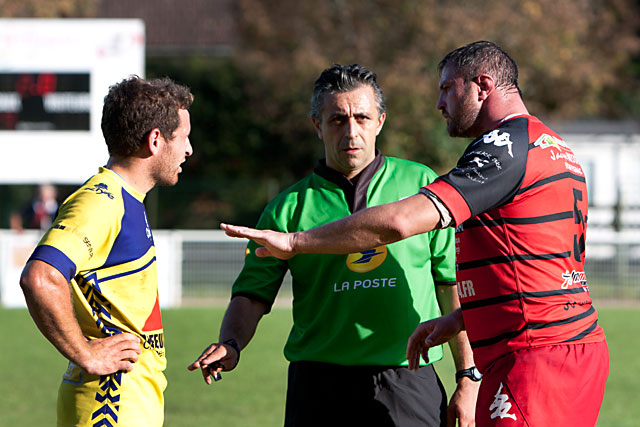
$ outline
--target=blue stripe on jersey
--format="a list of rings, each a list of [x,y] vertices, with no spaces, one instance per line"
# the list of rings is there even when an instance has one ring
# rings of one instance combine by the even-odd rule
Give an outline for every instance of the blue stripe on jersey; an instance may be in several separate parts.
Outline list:
[[[69,281],[76,275],[76,264],[58,249],[49,245],[41,245],[36,248],[28,260],[40,260],[50,265],[55,268]]]
[[[108,257],[102,268],[123,264],[127,262],[139,259],[146,254],[153,244],[153,240],[149,226],[147,222],[144,204],[139,201],[131,195],[123,188],[122,193],[124,212],[121,222],[121,228],[119,233],[114,242]]]
[[[125,272],[110,276],[103,278],[97,281],[100,283],[121,277],[129,275],[138,273],[138,272],[142,271],[151,265],[156,261],[156,257],[154,256],[148,263],[141,267],[135,270]]]

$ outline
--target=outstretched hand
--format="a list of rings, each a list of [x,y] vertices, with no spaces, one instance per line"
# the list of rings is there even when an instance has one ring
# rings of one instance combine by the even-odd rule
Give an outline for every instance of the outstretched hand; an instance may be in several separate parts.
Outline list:
[[[201,369],[204,380],[207,384],[212,384],[212,378],[219,378],[218,375],[221,371],[230,371],[237,365],[239,356],[234,348],[226,344],[214,343],[207,347],[199,357],[191,364],[186,368],[190,371]]]
[[[284,260],[292,258],[295,255],[294,244],[295,233],[283,233],[270,230],[261,230],[245,227],[221,223],[220,228],[225,231],[228,236],[238,238],[246,238],[254,241],[263,247],[258,248],[255,253],[259,257],[267,257],[272,256]]]
[[[444,316],[433,319],[420,323],[408,341],[407,352],[406,356],[409,363],[409,369],[414,370],[418,369],[420,365],[420,355],[427,363],[429,362],[428,351],[431,347],[443,344],[447,342],[457,334],[459,333],[463,326],[460,310],[456,310]]]

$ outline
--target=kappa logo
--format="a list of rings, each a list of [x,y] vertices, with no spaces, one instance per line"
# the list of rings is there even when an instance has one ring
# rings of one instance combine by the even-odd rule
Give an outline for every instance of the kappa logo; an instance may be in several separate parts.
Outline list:
[[[347,255],[346,264],[351,271],[362,273],[370,271],[376,268],[382,264],[386,258],[387,254],[387,250],[386,246],[382,246],[372,249]]]
[[[106,184],[102,183],[98,183],[93,186],[93,188],[89,187],[85,187],[85,190],[93,191],[97,194],[106,194],[109,199],[114,199],[114,197],[112,193],[108,191],[108,187]]]
[[[495,400],[491,405],[489,409],[490,411],[495,410],[489,418],[494,419],[499,417],[500,419],[509,418],[515,420],[517,419],[515,414],[510,414],[509,412],[512,406],[512,405],[508,400],[509,396],[506,394],[502,394],[503,385],[501,382],[499,388],[495,396]]]
[[[483,142],[486,144],[492,144],[498,147],[507,146],[508,148],[508,153],[513,159],[512,146],[512,142],[510,139],[510,134],[506,132],[499,133],[501,131],[497,129],[483,136]]]

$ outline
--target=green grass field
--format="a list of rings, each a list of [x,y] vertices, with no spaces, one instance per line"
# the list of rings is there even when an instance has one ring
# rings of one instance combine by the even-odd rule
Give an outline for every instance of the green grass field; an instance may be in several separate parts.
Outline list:
[[[246,426],[282,426],[287,365],[282,355],[282,348],[290,326],[290,311],[285,308],[276,309],[263,320],[253,341],[243,353],[238,370],[223,375],[223,380],[207,387],[199,372],[187,372],[186,367],[216,337],[223,312],[223,308],[186,308],[163,311],[169,366],[166,373],[170,383],[165,394],[166,400],[165,425],[185,427],[207,425]],[[67,363],[39,333],[26,310],[0,309],[0,334],[3,349],[0,353],[0,426],[37,426],[54,424],[57,387]],[[637,426],[640,418],[640,408],[637,404],[640,393],[640,358],[636,357],[640,349],[640,310],[629,308],[600,308],[600,321],[607,335],[610,349],[611,369],[599,426]],[[449,356],[435,366],[449,391],[453,386],[453,366]]]

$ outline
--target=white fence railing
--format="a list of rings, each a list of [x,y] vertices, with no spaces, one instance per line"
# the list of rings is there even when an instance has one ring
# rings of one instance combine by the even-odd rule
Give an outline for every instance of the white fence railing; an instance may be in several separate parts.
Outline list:
[[[198,304],[223,303],[229,299],[231,285],[242,267],[246,241],[227,237],[223,232],[215,230],[156,230],[154,234],[157,256],[161,306],[166,307],[175,307]],[[588,232],[586,273],[594,300],[619,300],[640,302],[640,230],[620,232],[596,228]],[[0,300],[3,307],[24,307],[25,303],[19,284],[19,277],[25,263],[41,236],[39,231],[29,230],[19,233],[9,230],[0,230]],[[280,295],[285,301],[290,297],[291,277],[287,276]]]

